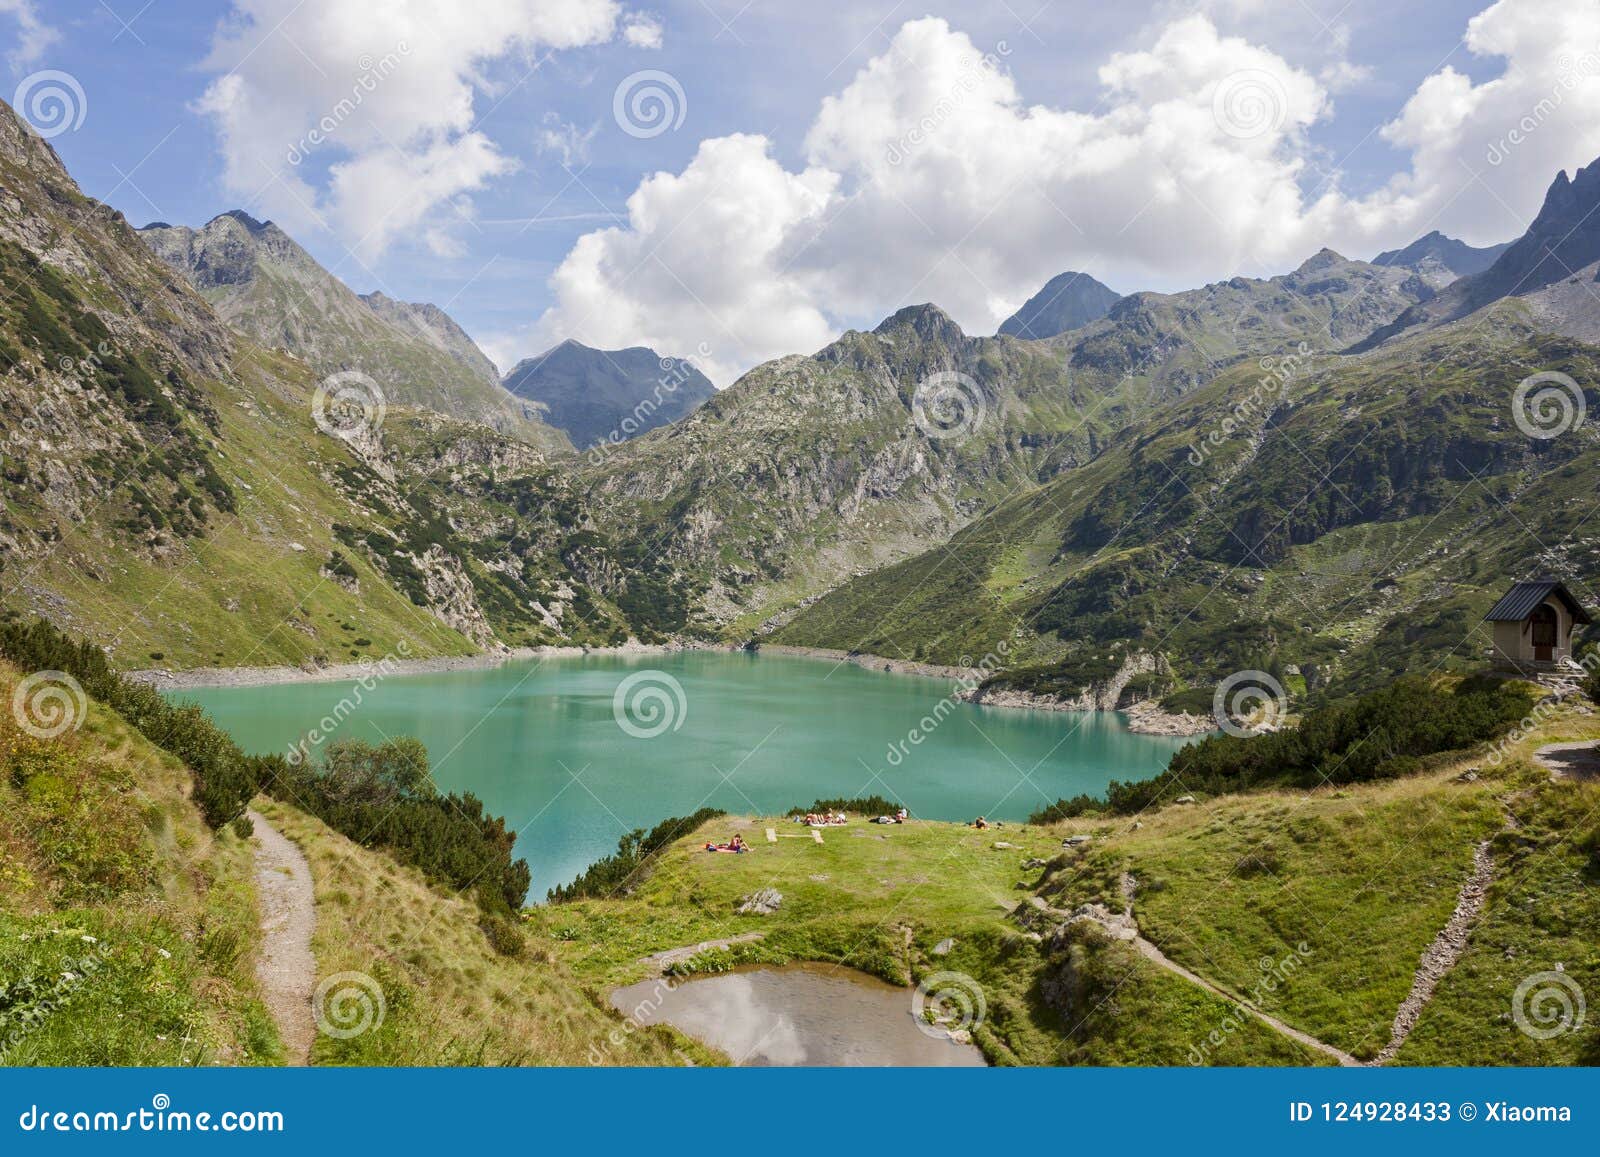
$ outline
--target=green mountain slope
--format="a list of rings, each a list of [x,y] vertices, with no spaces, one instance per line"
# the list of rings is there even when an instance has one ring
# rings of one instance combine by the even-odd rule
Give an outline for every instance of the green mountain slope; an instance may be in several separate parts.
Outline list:
[[[968,337],[933,305],[903,309],[870,333],[851,332],[812,357],[789,357],[757,367],[681,423],[619,445],[585,473],[596,518],[620,538],[643,542],[697,589],[697,623],[736,635],[775,626],[796,607],[843,580],[916,555],[1010,498],[1092,462],[1118,429],[1153,412],[1244,359],[1341,348],[1432,292],[1410,269],[1383,269],[1323,251],[1292,274],[1268,280],[1237,279],[1181,294],[1132,294],[1087,327],[1043,341]],[[920,391],[953,427],[917,423]]]
[[[321,431],[311,414],[318,379],[306,362],[262,346],[230,329],[184,279],[158,260],[121,217],[80,193],[48,145],[26,131],[7,106],[0,106],[0,455],[0,605],[40,614],[105,645],[125,667],[314,664],[390,654],[455,655],[502,643],[610,641],[649,631],[671,599],[648,573],[623,591],[621,555],[592,529],[539,449],[483,426],[393,405],[376,435],[341,437]],[[589,580],[640,607],[637,626]]]
[[[1183,681],[1209,685],[1234,670],[1299,668],[1310,685],[1363,685],[1410,669],[1481,662],[1488,639],[1476,622],[1507,581],[1538,569],[1583,579],[1600,555],[1600,531],[1588,523],[1600,457],[1585,430],[1547,440],[1530,437],[1515,422],[1510,397],[1522,378],[1550,370],[1595,383],[1600,349],[1533,331],[1521,306],[1508,302],[1470,321],[1358,358],[1334,358],[1287,379],[1242,365],[1122,433],[1096,461],[1011,500],[931,552],[833,590],[773,636],[777,641],[950,662],[992,651],[1007,640],[1017,686],[1070,695],[1110,676],[1130,653],[1160,653]]]

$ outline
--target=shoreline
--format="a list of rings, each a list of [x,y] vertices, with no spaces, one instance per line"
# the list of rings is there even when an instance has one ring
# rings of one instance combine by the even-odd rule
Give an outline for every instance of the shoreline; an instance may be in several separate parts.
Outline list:
[[[850,663],[866,670],[955,681],[980,680],[996,673],[975,667],[948,666],[907,660],[897,660],[862,652],[757,643],[754,648],[759,653]],[[1156,701],[1145,701],[1123,709],[1110,709],[1115,713],[1123,715],[1130,733],[1155,736],[1190,737],[1209,734],[1220,729],[1211,717],[1164,712]],[[981,691],[975,682],[955,693],[954,698],[972,705],[1007,709],[1086,713],[1107,710],[1086,702],[1082,696],[1071,700],[1004,688]]]
[[[509,663],[538,659],[662,654],[689,651],[733,650],[738,648],[715,644],[682,642],[665,644],[630,643],[615,647],[553,646],[515,648],[472,655],[406,659],[388,657],[310,668],[284,666],[191,668],[177,671],[158,668],[122,672],[123,677],[164,691],[196,689],[253,687],[322,682],[341,682],[369,678],[380,673],[384,677],[494,669]]]

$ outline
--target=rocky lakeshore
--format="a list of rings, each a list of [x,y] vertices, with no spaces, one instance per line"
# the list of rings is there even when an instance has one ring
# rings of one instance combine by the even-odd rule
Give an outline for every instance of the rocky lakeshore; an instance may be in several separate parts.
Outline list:
[[[1121,708],[1108,708],[1101,705],[1087,692],[1071,699],[1008,688],[976,688],[958,695],[963,701],[985,706],[1066,712],[1083,712],[1103,710],[1120,710],[1126,717],[1129,731],[1139,734],[1170,736],[1192,736],[1206,734],[1218,730],[1215,720],[1208,716],[1196,716],[1185,713],[1176,714],[1163,711],[1157,701],[1147,701]]]
[[[1162,711],[1157,701],[1147,701],[1121,708],[1107,704],[1106,690],[1088,689],[1072,699],[1002,687],[982,687],[979,683],[996,673],[973,667],[950,666],[890,658],[859,652],[782,645],[760,644],[747,648],[760,653],[819,659],[852,664],[866,670],[922,676],[962,683],[953,696],[958,700],[984,706],[1066,712],[1082,712],[1120,710],[1126,715],[1129,731],[1140,734],[1171,736],[1203,735],[1218,729],[1212,717]],[[1156,668],[1153,660],[1141,658],[1131,660],[1111,683],[1117,694],[1133,674]]]
[[[694,650],[724,650],[729,648],[708,644],[677,642],[657,645],[632,642],[616,647],[549,646],[532,648],[513,648],[471,655],[410,659],[387,656],[373,660],[305,668],[285,666],[263,667],[201,668],[174,671],[160,668],[127,672],[125,677],[165,690],[246,687],[315,682],[342,682],[366,678],[491,669],[511,662],[590,655],[649,655]]]

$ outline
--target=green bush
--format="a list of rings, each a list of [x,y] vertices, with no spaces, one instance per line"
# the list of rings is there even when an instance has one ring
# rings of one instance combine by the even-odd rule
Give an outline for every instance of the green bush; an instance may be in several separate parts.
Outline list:
[[[417,740],[406,736],[375,747],[357,739],[330,744],[320,766],[304,760],[294,764],[280,756],[264,757],[263,790],[309,813],[362,846],[383,849],[435,881],[456,890],[472,893],[485,912],[506,913],[522,907],[532,876],[525,860],[513,858],[515,837],[502,818],[488,814],[480,800],[470,793],[441,795],[433,785],[426,748]]]
[[[1029,822],[1040,823],[1103,811],[1121,815],[1134,814],[1153,804],[1187,793],[1225,794],[1263,787],[1310,788],[1395,778],[1418,771],[1424,756],[1467,748],[1506,733],[1531,710],[1535,698],[1527,684],[1484,677],[1468,678],[1449,690],[1423,677],[1407,676],[1378,691],[1308,713],[1293,729],[1253,736],[1212,735],[1177,751],[1162,774],[1139,782],[1112,781],[1103,800],[1081,795],[1034,813]]]
[[[197,705],[171,704],[150,686],[121,678],[111,667],[102,649],[90,642],[73,639],[45,620],[23,621],[13,618],[0,624],[0,654],[25,671],[60,670],[74,677],[87,693],[116,712],[153,743],[177,756],[190,768],[195,780],[194,800],[210,827],[217,829],[239,817],[258,788],[259,760],[244,754],[228,734],[216,726]]]
[[[893,802],[881,796],[873,795],[865,797],[818,799],[808,807],[792,807],[786,814],[791,817],[832,811],[849,812],[867,816],[893,815],[904,805],[899,802]]]
[[[549,889],[548,897],[553,903],[586,898],[613,896],[624,889],[638,872],[647,867],[651,858],[663,848],[681,836],[696,829],[709,820],[727,814],[721,809],[705,807],[686,817],[674,817],[663,821],[648,831],[642,828],[632,831],[619,840],[617,853],[596,862],[570,884]]]

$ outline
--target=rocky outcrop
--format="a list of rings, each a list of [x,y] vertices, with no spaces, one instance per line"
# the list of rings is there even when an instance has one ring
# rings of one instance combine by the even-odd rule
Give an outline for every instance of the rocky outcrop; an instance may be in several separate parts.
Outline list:
[[[426,593],[428,609],[445,624],[460,632],[481,647],[490,648],[497,646],[495,635],[477,599],[475,590],[459,559],[434,544],[424,553],[409,556],[420,572]]]
[[[738,915],[768,915],[779,910],[783,900],[781,892],[771,887],[765,887],[750,895],[743,897],[734,909]]]

